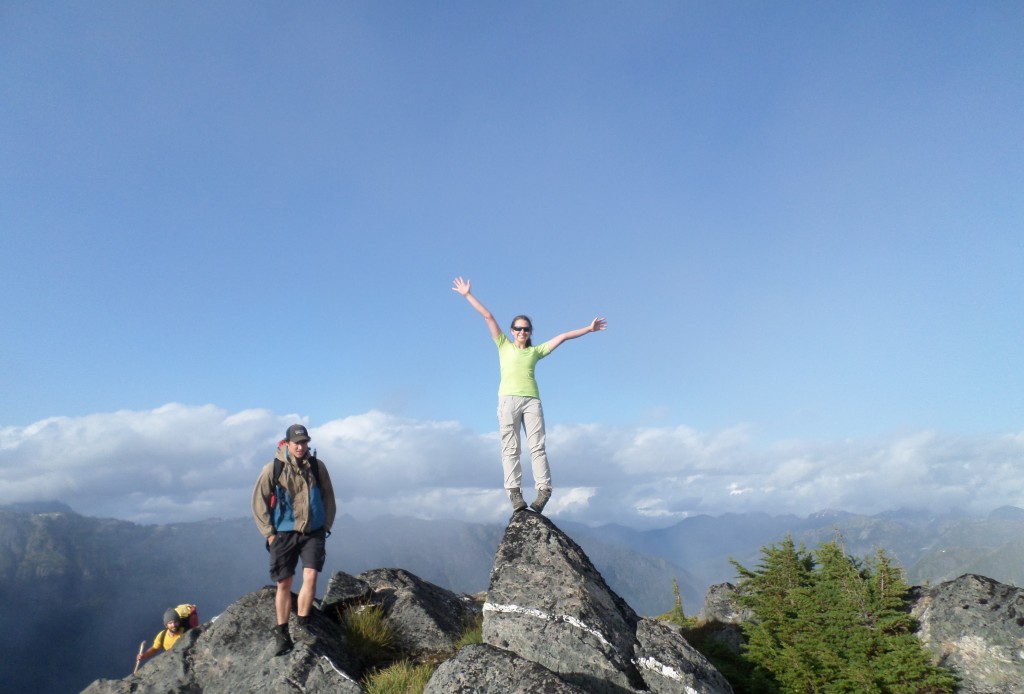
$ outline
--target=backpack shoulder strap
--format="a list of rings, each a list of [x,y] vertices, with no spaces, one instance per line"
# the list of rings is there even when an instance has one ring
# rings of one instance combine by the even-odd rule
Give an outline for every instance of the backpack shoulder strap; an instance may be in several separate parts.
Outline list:
[[[310,468],[315,482],[318,487],[320,486],[320,467],[321,463],[316,457],[315,450],[309,460]],[[272,488],[277,488],[279,477],[283,471],[284,463],[279,458],[275,458],[271,481]]]
[[[316,456],[316,452],[315,450],[310,458],[310,465],[313,476],[317,487],[321,487],[320,480],[320,469],[321,463]]]

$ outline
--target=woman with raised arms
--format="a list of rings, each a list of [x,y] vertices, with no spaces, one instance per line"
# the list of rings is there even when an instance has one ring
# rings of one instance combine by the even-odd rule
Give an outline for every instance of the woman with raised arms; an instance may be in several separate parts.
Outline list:
[[[560,334],[537,347],[532,344],[533,324],[526,315],[518,315],[511,322],[511,339],[504,334],[492,314],[471,292],[471,283],[459,276],[454,281],[452,289],[462,295],[485,320],[498,350],[501,377],[497,413],[501,437],[504,486],[509,496],[514,512],[527,508],[521,492],[522,470],[520,459],[521,442],[520,431],[525,431],[531,457],[534,481],[537,495],[530,508],[539,513],[543,510],[552,493],[550,470],[545,450],[545,428],[543,411],[534,374],[536,363],[548,355],[564,342],[608,327],[605,318],[595,318],[588,326]]]

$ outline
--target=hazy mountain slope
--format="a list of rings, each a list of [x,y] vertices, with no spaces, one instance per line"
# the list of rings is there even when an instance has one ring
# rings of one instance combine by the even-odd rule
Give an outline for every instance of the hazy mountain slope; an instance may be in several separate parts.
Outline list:
[[[687,614],[695,614],[700,607],[685,599],[686,595],[695,593],[702,596],[711,584],[736,581],[736,571],[728,559],[733,558],[749,568],[756,566],[762,546],[777,542],[789,534],[812,549],[822,542],[841,538],[848,552],[855,557],[871,556],[880,548],[897,558],[912,584],[938,583],[969,573],[976,573],[1010,585],[1021,585],[1024,580],[1024,511],[1006,506],[983,519],[953,514],[935,515],[914,511],[892,511],[870,517],[836,511],[819,512],[806,518],[791,516],[771,516],[761,513],[692,517],[664,529],[641,531],[615,526],[589,527],[564,523],[577,537],[592,536],[607,542],[620,543],[646,555],[659,557],[685,568],[693,586],[682,586]]]

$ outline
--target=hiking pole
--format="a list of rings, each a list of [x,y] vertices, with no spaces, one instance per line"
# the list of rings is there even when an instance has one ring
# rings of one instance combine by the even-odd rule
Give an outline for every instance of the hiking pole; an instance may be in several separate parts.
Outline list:
[[[140,644],[139,652],[138,655],[141,656],[145,648],[146,642],[144,639]],[[139,667],[141,663],[141,659],[137,658],[134,670],[133,669],[133,674],[136,674]]]

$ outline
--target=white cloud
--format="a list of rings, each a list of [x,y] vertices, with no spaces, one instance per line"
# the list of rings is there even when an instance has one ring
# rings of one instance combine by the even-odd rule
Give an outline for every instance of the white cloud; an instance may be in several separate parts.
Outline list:
[[[1024,506],[1024,481],[1019,473],[1024,457],[1024,434],[1017,432],[967,438],[932,432],[915,432],[876,440],[796,441],[759,445],[746,427],[703,433],[688,427],[604,427],[562,424],[548,431],[549,455],[556,489],[547,511],[554,516],[594,524],[613,522],[640,527],[667,524],[694,514],[759,511],[805,515],[828,508],[867,513],[908,506],[936,509],[953,507],[982,514],[1004,504]],[[288,425],[303,418],[256,409],[230,413],[216,407],[169,404],[151,411],[122,411],[75,418],[51,418],[23,427],[0,427],[0,503],[60,499],[82,513],[155,523],[248,515],[252,484]],[[501,486],[499,443],[494,432],[476,433],[455,422],[405,419],[375,411],[318,424],[305,421],[321,458],[328,464],[342,511],[363,519],[383,514],[495,522],[508,517],[509,507]],[[528,462],[524,467],[524,486],[532,486]]]
[[[335,467],[340,467],[344,476],[344,485],[334,484],[339,498],[360,497],[386,498],[397,489],[408,487],[415,489],[438,487],[490,487],[497,478],[500,482],[500,470],[489,464],[494,462],[498,436],[479,436],[452,422],[424,421],[399,418],[376,411],[366,413],[328,422],[310,430],[320,457],[331,466],[333,480]]]

